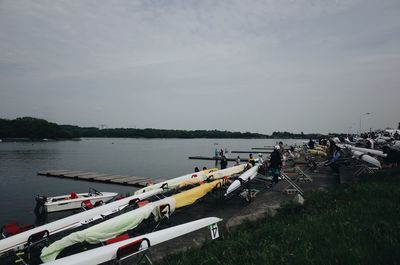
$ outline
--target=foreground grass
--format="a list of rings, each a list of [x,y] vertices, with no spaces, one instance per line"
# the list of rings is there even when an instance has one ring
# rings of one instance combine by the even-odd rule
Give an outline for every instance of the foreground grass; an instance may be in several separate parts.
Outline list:
[[[306,194],[307,203],[303,206],[288,205],[282,208],[276,217],[271,219],[253,223],[247,223],[235,232],[226,234],[218,240],[208,242],[200,248],[167,257],[160,264],[213,264],[230,264],[234,265],[253,264],[334,264],[400,264],[400,170],[392,170],[377,174],[360,183],[349,186],[338,186],[327,191],[317,191]]]

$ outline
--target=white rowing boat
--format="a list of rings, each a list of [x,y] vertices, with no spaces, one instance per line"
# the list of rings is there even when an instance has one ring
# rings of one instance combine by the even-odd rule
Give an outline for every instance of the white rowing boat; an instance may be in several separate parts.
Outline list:
[[[182,176],[175,178],[162,182],[143,188],[135,192],[135,194],[140,194],[140,193],[159,188],[170,189],[178,188],[186,185],[187,184],[193,184],[197,183],[211,179],[211,180],[215,180],[219,179],[239,173],[243,171],[246,165],[242,163],[242,165],[235,166],[220,170],[212,169],[207,170],[193,173]]]
[[[353,155],[356,159],[361,160],[377,167],[381,168],[381,163],[376,159],[360,151],[352,150],[351,151]]]
[[[169,196],[167,198],[154,202],[146,204],[146,205],[100,223],[83,230],[72,233],[54,242],[47,247],[43,247],[40,257],[43,262],[48,262],[56,259],[61,251],[70,246],[80,243],[97,244],[113,238],[137,227],[144,220],[148,218],[153,214],[156,221],[166,215],[169,216],[175,209],[175,200]]]
[[[66,195],[51,197],[40,196],[36,197],[37,205],[37,210],[42,206],[45,212],[52,212],[68,210],[77,209],[81,208],[84,204],[89,205],[100,205],[108,202],[118,195],[118,193],[110,192],[100,192],[92,188],[89,188],[89,192],[85,193],[79,193],[71,192],[70,194]]]
[[[132,238],[112,244],[97,248],[77,254],[65,257],[51,262],[45,263],[47,265],[92,265],[99,264],[116,259],[117,257],[118,250],[135,242],[139,242],[138,251],[144,250],[150,247],[198,230],[206,227],[213,226],[223,220],[216,217],[208,217],[169,228],[154,232]]]
[[[128,206],[130,202],[137,200],[143,200],[158,194],[162,192],[162,189],[158,189],[150,192],[132,196],[101,206],[91,209],[87,211],[72,215],[44,225],[40,226],[34,228],[7,238],[0,240],[0,255],[8,251],[17,249],[27,244],[29,238],[45,231],[50,235],[58,233],[62,231],[78,227],[82,225],[87,224],[119,211]]]
[[[56,259],[57,256],[66,248],[79,243],[97,244],[106,241],[135,228],[141,223],[152,216],[156,222],[157,221],[164,217],[169,217],[175,210],[175,208],[181,208],[193,204],[199,199],[203,197],[223,182],[221,180],[216,180],[210,183],[207,183],[160,200],[149,203],[143,206],[85,229],[70,234],[54,242],[47,247],[43,248],[40,257],[43,262],[48,262]]]
[[[259,166],[259,164],[257,164],[239,176],[238,179],[233,182],[228,188],[225,194],[226,197],[228,195],[239,188],[242,184],[242,183],[253,179],[257,174]]]
[[[361,152],[365,154],[370,154],[382,157],[386,157],[387,155],[388,154],[384,154],[383,151],[372,149],[357,147],[352,146],[347,144],[343,145],[348,149]]]

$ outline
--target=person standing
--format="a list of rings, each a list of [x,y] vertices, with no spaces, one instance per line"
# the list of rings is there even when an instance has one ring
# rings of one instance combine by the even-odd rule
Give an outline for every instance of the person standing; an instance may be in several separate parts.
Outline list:
[[[240,165],[241,161],[240,156],[237,156],[236,161],[235,159],[235,163],[236,167],[238,165]]]
[[[279,145],[276,145],[271,155],[270,160],[270,164],[269,166],[271,173],[273,177],[273,183],[277,184],[278,183],[280,174],[281,174],[282,162],[281,156],[279,150]]]
[[[329,162],[324,165],[326,165],[330,166],[333,171],[335,176],[339,176],[340,170],[339,158],[340,160],[342,156],[342,151],[340,147],[336,145],[335,148],[335,150],[332,157],[329,161]],[[340,182],[340,180],[338,177],[338,182]]]
[[[393,137],[395,140],[399,140],[400,136],[397,130],[396,130],[393,136]]]
[[[281,158],[285,153],[285,149],[282,141],[280,141],[278,145],[279,145],[279,151],[281,155]]]
[[[311,139],[310,138],[308,145],[309,149],[314,149],[315,145],[314,141]]]
[[[225,169],[227,167],[228,161],[225,155],[222,155],[221,162],[221,169]]]
[[[255,160],[254,159],[252,153],[250,153],[249,156],[249,161]]]
[[[260,153],[258,153],[258,162],[262,165],[264,162],[262,156],[262,154]]]

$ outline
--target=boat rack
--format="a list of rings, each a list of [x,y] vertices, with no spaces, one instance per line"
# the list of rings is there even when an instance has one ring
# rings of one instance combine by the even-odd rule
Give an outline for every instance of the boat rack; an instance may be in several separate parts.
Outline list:
[[[241,196],[244,199],[249,203],[251,203],[254,196],[251,195],[255,194],[250,191],[252,191],[251,184],[253,180],[251,179],[244,180],[240,178],[230,178],[234,181],[235,180],[239,180],[241,184],[240,186],[241,187],[236,190],[232,192],[227,196],[226,197],[223,195],[225,201],[229,200],[234,197],[240,194],[245,190],[247,190],[248,191],[245,197]]]
[[[140,264],[144,258],[149,264],[153,264],[151,257],[150,249],[151,245],[149,240],[147,238],[143,238],[136,241],[130,243],[126,245],[119,247],[116,253],[116,257],[115,260],[118,265],[122,264],[122,261],[132,257],[137,256],[137,260],[133,263],[136,264]],[[143,243],[146,243],[146,245],[142,246]]]
[[[50,234],[48,230],[44,230],[33,234],[28,238],[27,245],[21,249],[17,251],[13,251],[11,252],[15,254],[16,260],[14,260],[15,264],[22,264],[27,265],[31,264],[32,258],[31,251],[35,248],[42,245],[47,246],[48,246],[49,242],[49,238]]]
[[[307,174],[300,168],[299,167],[295,167],[295,170],[297,174],[298,172],[298,177],[293,181],[304,182],[312,182],[312,178]]]
[[[281,176],[282,179],[287,181],[290,184],[282,190],[282,192],[288,194],[292,194],[297,192],[301,195],[304,195],[304,191],[289,177],[284,173],[282,173]]]

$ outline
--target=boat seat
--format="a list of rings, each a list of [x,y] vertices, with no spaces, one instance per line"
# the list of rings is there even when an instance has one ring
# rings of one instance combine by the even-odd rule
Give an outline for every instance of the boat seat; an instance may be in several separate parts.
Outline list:
[[[89,201],[91,200],[85,200],[82,202],[83,206],[87,209],[91,209],[94,208],[93,204]]]
[[[110,239],[105,242],[107,246],[108,245],[111,244],[125,240],[129,239],[129,237],[130,239],[129,234],[125,233],[127,234],[123,234],[114,238]]]
[[[12,236],[28,230],[32,228],[34,226],[30,225],[26,225],[22,226],[18,225],[16,222],[12,222],[14,223],[11,223],[4,225],[2,230],[8,235]]]
[[[148,204],[150,202],[147,200],[142,200],[144,201],[140,201],[137,203],[138,207],[142,207]]]
[[[77,199],[78,197],[77,193],[73,192],[71,192],[70,195],[70,199]]]
[[[140,239],[125,245],[118,248],[116,255],[116,260],[119,262],[124,259],[136,254],[137,253],[141,251],[140,249],[142,245],[142,242],[145,241],[148,249],[151,245],[150,242],[147,238],[143,238],[141,239]]]

